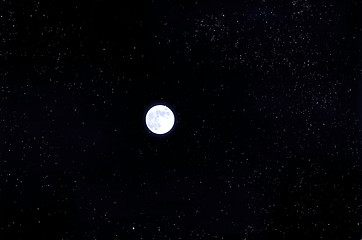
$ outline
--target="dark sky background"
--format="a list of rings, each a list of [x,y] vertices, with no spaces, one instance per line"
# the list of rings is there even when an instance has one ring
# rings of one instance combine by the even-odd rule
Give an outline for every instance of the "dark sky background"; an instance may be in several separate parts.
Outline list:
[[[218,1],[145,0],[141,1],[47,1],[1,0],[0,7],[0,240],[29,239],[243,239],[360,239],[362,222],[361,207],[360,123],[361,25],[360,19],[361,5],[359,1],[264,0]],[[174,129],[166,136],[155,136],[147,130],[144,120],[147,109],[157,103],[166,104],[175,111],[176,123]]]

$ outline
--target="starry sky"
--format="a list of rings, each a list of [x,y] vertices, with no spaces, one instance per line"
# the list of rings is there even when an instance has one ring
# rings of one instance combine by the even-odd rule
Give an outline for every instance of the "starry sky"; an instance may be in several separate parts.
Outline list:
[[[83,1],[19,1],[1,0],[0,5],[0,239],[50,239],[54,240],[81,239],[201,239],[360,239],[362,222],[360,141],[361,87],[361,5],[359,1],[264,0],[216,1],[197,0]],[[171,133],[161,136],[150,134],[145,124],[145,113],[154,104],[167,104],[174,112],[176,121]]]

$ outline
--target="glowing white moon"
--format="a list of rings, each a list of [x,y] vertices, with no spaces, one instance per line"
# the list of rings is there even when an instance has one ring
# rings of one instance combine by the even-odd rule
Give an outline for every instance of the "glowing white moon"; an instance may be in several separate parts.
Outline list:
[[[175,119],[173,112],[166,106],[164,105],[156,105],[151,108],[148,111],[146,115],[145,121],[147,126],[150,131],[156,134],[164,134],[170,131],[174,125]]]

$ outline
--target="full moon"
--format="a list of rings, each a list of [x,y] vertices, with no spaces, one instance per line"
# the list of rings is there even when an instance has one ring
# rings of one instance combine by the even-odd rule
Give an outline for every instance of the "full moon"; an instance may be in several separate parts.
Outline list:
[[[147,126],[150,131],[156,134],[164,134],[170,131],[174,125],[175,119],[173,112],[166,106],[164,105],[156,105],[151,108],[148,111],[146,115],[145,121]]]

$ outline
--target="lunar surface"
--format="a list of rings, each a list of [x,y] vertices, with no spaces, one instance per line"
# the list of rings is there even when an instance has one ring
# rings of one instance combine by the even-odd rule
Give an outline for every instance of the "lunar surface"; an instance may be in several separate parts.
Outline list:
[[[175,120],[174,114],[173,113],[167,106],[163,105],[156,105],[151,108],[148,111],[146,115],[146,124],[149,130],[154,133],[157,134],[164,134],[170,131],[173,127]]]

